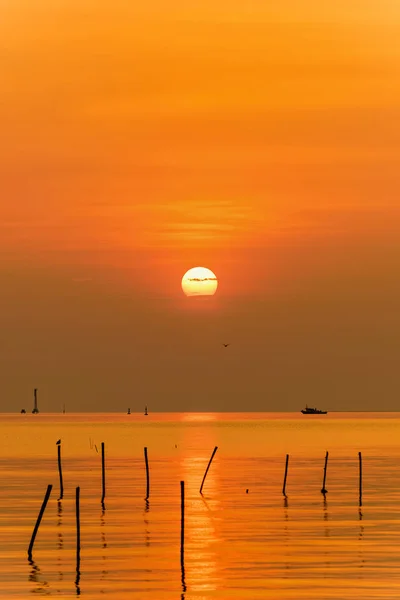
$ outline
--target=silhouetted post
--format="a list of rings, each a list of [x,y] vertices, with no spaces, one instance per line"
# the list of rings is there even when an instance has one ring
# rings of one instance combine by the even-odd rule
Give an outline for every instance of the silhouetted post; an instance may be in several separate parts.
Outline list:
[[[328,459],[329,454],[327,450],[326,452],[324,469],[323,482],[321,492],[324,496],[327,492],[327,490],[325,487],[326,482],[326,478]]]
[[[32,551],[36,535],[44,513],[46,507],[52,490],[52,486],[53,485],[49,484],[37,519],[31,539],[30,544],[28,550],[28,557],[30,561],[32,558]]]
[[[214,449],[210,459],[206,470],[204,475],[200,489],[200,494],[202,494],[202,490],[207,474],[213,459],[215,454],[218,449],[217,445]]]
[[[60,494],[59,499],[60,501],[63,497],[63,478],[62,473],[61,454],[61,443],[57,445],[58,453],[58,468],[59,472],[60,490]]]
[[[286,456],[285,472],[284,477],[283,487],[282,492],[284,497],[286,497],[286,485],[288,469],[289,457],[288,453]]]
[[[80,487],[77,487],[76,490],[76,544],[77,566],[77,571],[79,570],[80,556],[80,501]]]
[[[101,505],[102,503],[104,509],[104,502],[106,490],[105,483],[105,447],[104,442],[101,443],[102,455],[102,492]]]
[[[180,481],[181,493],[181,554],[183,557],[184,547],[184,537],[185,515],[185,485],[184,481]]]
[[[32,411],[33,414],[37,414],[39,413],[37,401],[37,388],[35,388],[34,391],[34,407]]]
[[[75,583],[77,587],[79,586],[80,576],[80,551],[81,547],[80,538],[80,487],[77,487],[76,490],[76,571],[77,575]]]
[[[149,469],[147,447],[144,448],[144,453],[146,469],[146,495],[145,500],[148,500],[150,491],[150,490]]]
[[[359,457],[359,506],[362,506],[362,456],[361,452],[358,453]]]
[[[181,545],[180,552],[181,572],[181,576],[182,586],[184,593],[186,590],[185,576],[184,561],[184,541],[185,519],[185,485],[184,481],[180,481],[181,493]]]

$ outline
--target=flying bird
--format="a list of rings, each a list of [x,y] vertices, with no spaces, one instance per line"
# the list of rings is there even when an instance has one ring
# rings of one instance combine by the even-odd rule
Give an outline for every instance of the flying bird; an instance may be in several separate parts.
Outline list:
[[[224,342],[223,345],[225,348],[229,346],[231,344],[229,343],[225,344]]]
[[[61,443],[61,439],[59,439],[56,443],[56,445],[60,445]]]

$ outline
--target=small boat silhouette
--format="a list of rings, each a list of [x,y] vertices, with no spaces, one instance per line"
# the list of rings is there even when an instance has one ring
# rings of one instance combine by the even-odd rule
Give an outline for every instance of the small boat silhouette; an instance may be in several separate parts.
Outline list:
[[[327,411],[323,411],[319,409],[309,407],[306,405],[305,409],[301,410],[301,413],[304,414],[327,414]]]

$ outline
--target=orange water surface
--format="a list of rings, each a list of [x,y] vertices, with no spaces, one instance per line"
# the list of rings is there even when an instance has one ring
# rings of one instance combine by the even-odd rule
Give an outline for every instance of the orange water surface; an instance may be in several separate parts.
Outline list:
[[[146,417],[141,414],[78,414],[0,415],[0,597],[26,599],[35,596],[81,596],[88,599],[206,600],[311,599],[377,599],[400,597],[400,413],[334,413],[308,416],[287,413],[185,414],[151,414]],[[48,483],[54,486],[34,545],[32,561],[28,561],[27,548]],[[77,575],[76,548],[75,487],[80,486],[81,558]],[[101,506],[101,442],[105,442],[106,488],[105,507]],[[56,440],[61,439],[64,495],[60,501]],[[185,517],[184,552],[181,556],[181,480],[185,481]],[[144,447],[148,448],[150,472],[150,495],[147,502]],[[199,489],[209,459],[215,446],[219,446],[200,496]],[[321,493],[325,451],[329,451],[325,499]],[[359,506],[359,451],[363,456],[362,507]],[[285,501],[282,490],[286,453],[290,455]]]

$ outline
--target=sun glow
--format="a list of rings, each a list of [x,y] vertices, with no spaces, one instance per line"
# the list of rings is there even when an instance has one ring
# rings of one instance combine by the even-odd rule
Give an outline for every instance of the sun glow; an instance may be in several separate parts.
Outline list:
[[[186,296],[209,296],[215,294],[218,286],[218,281],[216,276],[210,269],[202,267],[194,267],[186,272],[182,279],[182,289]]]

